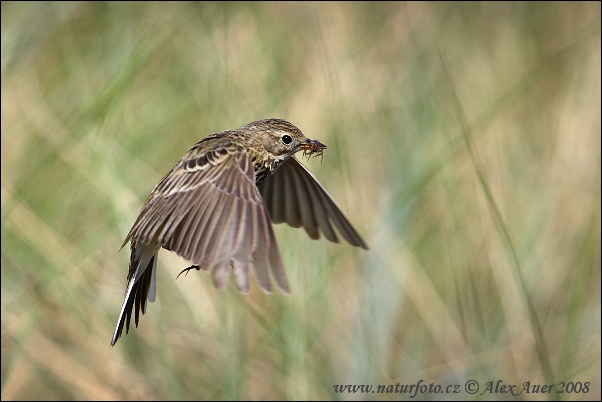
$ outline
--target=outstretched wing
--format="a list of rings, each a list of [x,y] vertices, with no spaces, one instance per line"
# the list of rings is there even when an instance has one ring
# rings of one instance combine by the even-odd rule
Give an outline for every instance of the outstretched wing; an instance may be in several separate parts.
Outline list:
[[[303,226],[312,239],[318,239],[321,231],[327,239],[336,243],[340,242],[334,229],[335,228],[351,245],[367,249],[368,247],[327,192],[309,171],[293,156],[285,162],[272,174],[267,176],[263,183],[259,185],[259,190],[264,200],[273,222],[278,223],[285,222],[294,227]]]
[[[225,287],[232,267],[237,288],[242,292],[249,292],[249,266],[253,267],[260,288],[267,293],[272,291],[270,273],[283,292],[290,292],[289,287],[267,210],[256,185],[253,164],[244,147],[225,137],[210,136],[196,144],[157,185],[149,197],[125,241],[132,240],[139,243],[156,244],[174,252],[213,274],[214,284],[221,289]]]
[[[155,298],[157,253],[160,247],[173,251],[211,273],[216,287],[222,290],[227,284],[230,270],[232,266],[237,288],[246,294],[250,289],[249,271],[253,270],[260,288],[267,293],[273,291],[269,273],[283,292],[291,293],[283,267],[267,209],[256,185],[253,164],[244,147],[224,137],[210,136],[196,144],[158,184],[152,191],[122,246],[131,241],[131,254],[126,293],[111,344],[115,344],[121,335],[125,324],[127,334],[133,312],[137,326],[140,311],[145,312],[147,299],[152,302]]]

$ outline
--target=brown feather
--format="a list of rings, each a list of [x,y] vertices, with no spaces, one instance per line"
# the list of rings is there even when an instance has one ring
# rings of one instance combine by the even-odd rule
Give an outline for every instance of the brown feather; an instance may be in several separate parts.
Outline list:
[[[155,301],[157,252],[163,246],[195,264],[185,270],[200,269],[211,273],[216,287],[222,290],[227,284],[231,268],[237,289],[246,294],[250,289],[250,270],[254,273],[257,284],[266,293],[272,292],[272,279],[284,293],[290,293],[290,289],[272,227],[271,223],[285,222],[294,227],[303,226],[312,239],[318,239],[321,233],[330,241],[339,242],[334,227],[352,245],[367,249],[366,245],[329,195],[306,168],[291,155],[302,150],[305,156],[321,156],[326,146],[314,140],[307,139],[300,130],[287,121],[279,119],[266,119],[247,124],[239,129],[213,134],[195,144],[153,189],[122,245],[131,242],[131,254],[126,293],[111,344],[115,344],[121,335],[124,325],[128,333],[132,314],[137,327],[140,313],[145,314],[148,301]]]

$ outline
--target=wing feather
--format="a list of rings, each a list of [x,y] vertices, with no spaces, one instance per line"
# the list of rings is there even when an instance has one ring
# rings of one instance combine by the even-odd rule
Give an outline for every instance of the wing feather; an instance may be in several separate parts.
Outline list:
[[[243,147],[224,137],[208,137],[194,146],[182,159],[157,185],[149,197],[126,239],[149,244],[156,244],[174,252],[213,274],[215,283],[221,287],[226,285],[230,265],[235,271],[237,287],[244,292],[249,290],[248,272],[251,263],[260,289],[271,292],[270,274],[282,290],[288,291],[288,286],[267,209],[256,185],[254,169],[250,158]]]
[[[322,232],[327,239],[338,244],[338,238],[332,226],[336,227],[338,233],[344,237],[351,245],[368,249],[366,244],[353,227],[327,192],[309,171],[293,156],[281,165],[274,174],[268,175],[259,188],[273,222],[278,223],[285,222],[294,227],[303,226],[313,240],[319,238],[318,231]]]

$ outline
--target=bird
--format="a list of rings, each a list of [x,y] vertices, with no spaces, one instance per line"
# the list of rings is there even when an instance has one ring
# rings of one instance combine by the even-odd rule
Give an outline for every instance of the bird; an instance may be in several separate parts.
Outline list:
[[[123,333],[124,324],[127,335],[133,313],[137,328],[140,313],[145,314],[148,301],[153,302],[156,297],[156,272],[159,249],[164,248],[194,263],[179,274],[194,269],[210,272],[215,286],[221,290],[227,286],[231,269],[237,290],[242,293],[250,292],[250,270],[254,275],[258,286],[264,293],[272,293],[272,279],[283,293],[290,294],[290,288],[271,223],[285,223],[296,228],[303,227],[311,239],[319,239],[321,234],[331,242],[338,243],[340,236],[353,246],[368,250],[367,244],[360,236],[325,189],[294,154],[300,151],[306,158],[322,156],[326,146],[318,141],[309,139],[293,124],[283,119],[271,118],[250,122],[237,129],[212,134],[197,142],[152,190],[121,247],[130,242],[130,258],[125,295],[111,343],[113,347]]]

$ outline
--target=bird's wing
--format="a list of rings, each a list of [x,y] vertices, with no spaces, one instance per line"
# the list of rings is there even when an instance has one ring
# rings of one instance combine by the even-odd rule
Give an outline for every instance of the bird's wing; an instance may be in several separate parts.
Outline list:
[[[351,245],[368,249],[366,244],[353,227],[327,192],[310,172],[294,157],[291,157],[278,168],[275,173],[267,176],[263,183],[259,185],[259,190],[264,200],[273,222],[278,223],[285,222],[294,227],[303,226],[312,239],[318,239],[321,231],[328,240],[339,243],[334,227]]]
[[[281,290],[286,293],[290,292],[280,255],[266,207],[255,183],[254,166],[244,147],[224,137],[208,137],[195,145],[157,185],[145,203],[139,216],[123,244],[129,240],[141,243],[156,244],[174,252],[204,269],[212,273],[216,287],[222,290],[227,284],[230,266],[232,266],[237,288],[242,292],[249,292],[249,266],[253,267],[259,287],[266,293],[272,292],[270,273]]]

